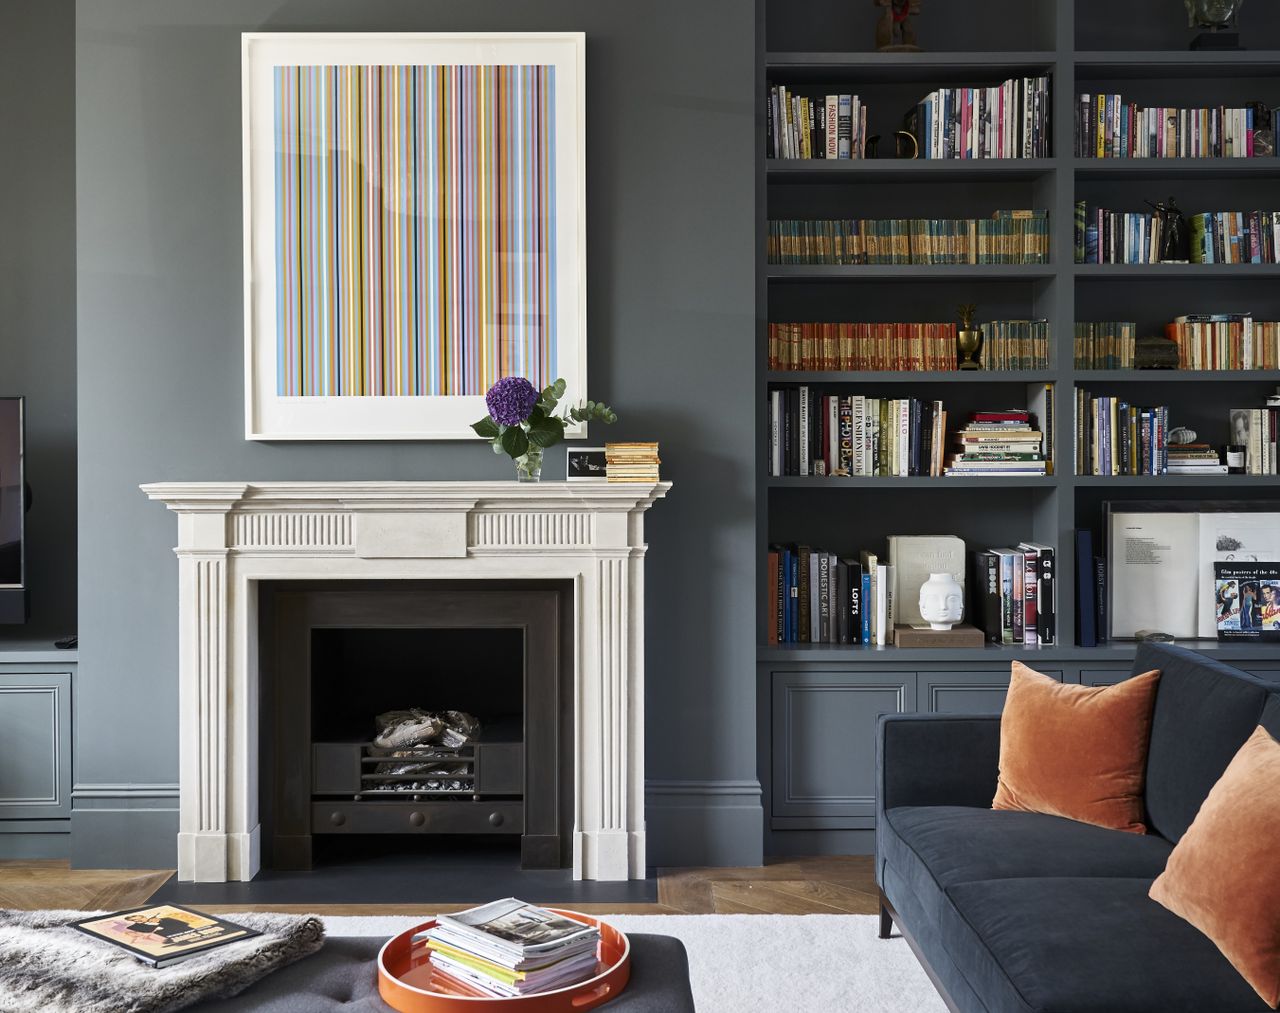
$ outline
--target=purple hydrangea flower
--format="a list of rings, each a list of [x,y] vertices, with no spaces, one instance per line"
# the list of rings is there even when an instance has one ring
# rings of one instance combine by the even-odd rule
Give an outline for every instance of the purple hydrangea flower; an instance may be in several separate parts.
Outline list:
[[[486,393],[486,402],[491,418],[497,423],[507,426],[515,426],[528,419],[540,396],[538,392],[527,379],[520,377],[504,377],[496,382]]]

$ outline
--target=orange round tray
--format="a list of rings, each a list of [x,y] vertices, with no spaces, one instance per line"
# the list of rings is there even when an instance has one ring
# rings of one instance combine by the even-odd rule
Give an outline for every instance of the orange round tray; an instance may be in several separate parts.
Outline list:
[[[436,925],[435,918],[391,938],[382,948],[378,957],[378,990],[383,1000],[400,1013],[480,1013],[487,1010],[511,1010],[520,1013],[582,1013],[595,1008],[617,996],[629,981],[630,945],[625,934],[585,914],[566,910],[551,909],[558,914],[599,928],[601,936],[597,974],[589,980],[564,988],[522,997],[502,998],[472,994],[464,995],[435,975],[424,943],[413,944],[413,937]]]

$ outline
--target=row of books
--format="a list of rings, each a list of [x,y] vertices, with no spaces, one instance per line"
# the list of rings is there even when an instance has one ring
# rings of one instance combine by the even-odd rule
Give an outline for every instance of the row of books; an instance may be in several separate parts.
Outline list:
[[[1191,262],[1212,264],[1277,263],[1277,252],[1280,248],[1280,212],[1255,210],[1247,212],[1239,211],[1204,212],[1190,216],[1188,220]]]
[[[990,219],[926,219],[918,218],[809,220],[785,219],[769,221],[768,260],[775,264],[887,265],[908,264],[1044,264],[1049,260],[1049,235],[1048,212],[1044,210],[996,211]]]
[[[830,94],[820,97],[799,96],[781,84],[769,87],[766,105],[767,124],[766,139],[766,155],[770,158],[809,159],[862,159],[865,145],[867,108],[855,94]]]
[[[1131,321],[1077,322],[1074,326],[1073,361],[1075,369],[1130,369],[1135,367],[1137,324]]]
[[[1278,431],[1280,427],[1280,390],[1266,398],[1266,407],[1229,409],[1230,444],[1245,447],[1245,473],[1253,475],[1278,475],[1277,447]]]
[[[854,557],[840,557],[833,553],[803,545],[771,545],[768,554],[768,639],[771,644],[810,643],[841,645],[883,645],[891,639],[894,622],[894,572],[875,553],[864,551]]]
[[[772,476],[941,476],[947,415],[941,401],[821,394],[806,385],[769,391],[768,475]]]
[[[657,442],[621,442],[619,443],[606,443],[605,449],[607,481],[615,483],[637,483],[658,481],[660,461]]]
[[[1168,453],[1169,412],[1167,406],[1137,406],[1115,396],[1094,395],[1078,387],[1075,392],[1076,404],[1076,473],[1080,475],[1159,475],[1168,473],[1170,467]]]
[[[1120,94],[1080,94],[1078,98],[1075,130],[1076,156],[1083,158],[1242,158],[1275,155],[1272,143],[1255,144],[1255,138],[1263,131],[1270,132],[1275,111],[1262,103],[1251,103],[1238,107],[1146,107],[1126,101]]]
[[[847,323],[773,323],[768,324],[768,369],[775,371],[954,371],[958,369],[955,323]],[[979,324],[983,339],[981,355],[985,369],[1011,371],[1049,368],[1049,329],[1048,320],[994,320]]]
[[[906,129],[917,139],[919,158],[936,159],[1038,158],[1050,156],[1050,79],[1043,77],[1012,78],[997,86],[941,88],[930,93],[907,114]]]
[[[974,554],[976,618],[988,641],[1003,644],[1022,644],[1028,646],[1051,646],[1057,643],[1056,618],[1056,553],[1052,546],[1031,542],[1021,542],[1012,548],[992,548]]]
[[[1254,320],[1251,314],[1200,314],[1178,316],[1164,328],[1166,337],[1175,342],[1179,351],[1179,368],[1198,370],[1233,370],[1280,369],[1280,322]]]
[[[1077,263],[1150,264],[1163,262],[1162,252],[1163,224],[1160,216],[1144,212],[1122,212],[1090,206],[1083,200],[1075,204],[1075,257]],[[1277,263],[1276,255],[1280,245],[1280,214],[1270,211],[1197,213],[1186,220],[1190,243],[1189,259],[1191,263]]]
[[[1040,425],[1039,417],[1028,410],[1018,409],[973,412],[966,425],[957,432],[953,451],[947,460],[945,475],[953,476],[1046,475],[1051,461],[1053,384],[1044,384],[1041,414],[1045,425]]]

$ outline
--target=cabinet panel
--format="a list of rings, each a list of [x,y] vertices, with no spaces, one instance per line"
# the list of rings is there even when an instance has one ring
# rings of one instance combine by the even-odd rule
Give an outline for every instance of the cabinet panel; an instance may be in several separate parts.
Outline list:
[[[0,740],[5,746],[0,760],[0,820],[67,817],[70,811],[70,753],[71,719],[70,700],[71,678],[68,673],[29,673],[1,672],[0,677]]]
[[[915,708],[915,672],[792,671],[772,673],[773,792],[772,817],[840,818],[844,828],[870,828],[874,821],[875,728],[879,714],[912,712]]]
[[[1082,669],[1080,673],[1080,683],[1087,686],[1102,686],[1113,685],[1129,678],[1131,674],[1131,666],[1111,669]]]
[[[1002,712],[1010,678],[1010,669],[1003,668],[998,670],[980,671],[921,671],[918,676],[919,703],[921,710],[930,713],[992,714]],[[1036,669],[1046,675],[1062,681],[1062,671],[1054,669]]]
[[[1280,684],[1280,669],[1268,669],[1250,668],[1246,670],[1256,677],[1270,683],[1276,684]]]

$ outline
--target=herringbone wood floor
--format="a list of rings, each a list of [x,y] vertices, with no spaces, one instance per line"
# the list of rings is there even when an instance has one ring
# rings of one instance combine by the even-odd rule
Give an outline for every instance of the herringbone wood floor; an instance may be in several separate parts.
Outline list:
[[[737,913],[760,914],[873,914],[878,910],[872,858],[864,856],[771,859],[761,868],[715,868],[663,869],[658,871],[658,903],[652,904],[578,905],[588,913],[683,914]],[[66,861],[0,861],[0,907],[23,909],[65,908],[87,910],[120,909],[142,905],[173,874],[172,870],[72,870]],[[336,915],[416,914],[459,909],[468,905],[368,905],[350,904],[313,907],[302,905],[204,905],[210,911],[247,910],[294,910]],[[476,897],[476,903],[492,898]]]

